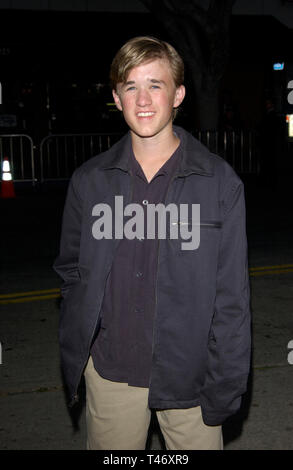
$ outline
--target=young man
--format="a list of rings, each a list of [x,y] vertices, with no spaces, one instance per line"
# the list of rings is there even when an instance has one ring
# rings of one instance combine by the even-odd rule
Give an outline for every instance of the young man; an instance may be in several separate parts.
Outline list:
[[[83,373],[86,381],[86,413],[88,438],[87,449],[145,449],[152,408],[155,410],[168,450],[222,449],[222,424],[226,418],[237,411],[246,388],[250,362],[250,317],[243,185],[230,166],[221,158],[212,154],[186,131],[173,125],[174,113],[185,97],[183,61],[170,44],[150,37],[138,37],[127,42],[115,56],[111,69],[111,78],[115,103],[129,126],[129,133],[108,151],[91,159],[74,172],[69,188],[64,213],[60,252],[54,267],[64,281],[62,289],[63,299],[60,326],[61,359],[66,381],[74,403],[77,398],[77,392]],[[154,221],[148,219],[151,207],[161,208],[159,223],[167,214],[164,237]],[[194,216],[196,208],[200,208],[200,220]],[[149,228],[156,226],[155,237]]]

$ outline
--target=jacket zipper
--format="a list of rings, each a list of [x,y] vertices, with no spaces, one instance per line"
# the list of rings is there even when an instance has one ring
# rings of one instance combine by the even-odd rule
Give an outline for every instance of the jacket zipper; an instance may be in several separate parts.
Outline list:
[[[204,227],[219,228],[221,228],[222,224],[221,222],[201,222],[197,223],[185,222],[172,222],[172,225],[188,225]]]
[[[87,350],[88,350],[88,354],[85,362],[84,363],[80,373],[79,376],[78,384],[75,392],[72,397],[71,402],[70,400],[69,407],[72,408],[79,400],[79,396],[77,392],[81,379],[82,375],[87,363],[89,354],[90,347],[92,343],[95,331],[96,331],[99,318],[99,315],[96,320],[95,324]],[[108,276],[111,270],[112,263],[114,258],[114,252],[112,258],[112,259],[108,269],[106,277],[105,276],[104,290],[105,292],[105,288]],[[133,190],[133,181],[131,180],[129,195],[129,200],[131,201],[132,200]],[[102,300],[99,307],[99,314],[102,306]],[[132,176],[131,172],[127,171],[128,175]]]
[[[160,239],[158,239],[158,243],[157,264],[156,274],[155,293],[155,313],[153,323],[152,347],[152,363],[153,361],[154,348],[155,324],[157,316],[157,294],[158,272],[158,266],[160,247]],[[222,225],[221,222],[203,222],[195,225],[199,225],[202,227],[208,227],[221,228]],[[170,188],[175,179],[180,177],[180,175],[175,175],[171,180],[168,186],[165,198],[165,205],[167,202],[167,198],[170,191]],[[172,222],[173,225],[177,224],[182,225],[187,225],[190,223],[186,222]],[[151,382],[151,376],[152,372],[151,371],[149,382],[149,388],[150,390]]]
[[[152,359],[151,364],[153,363],[154,347],[155,326],[157,315],[157,294],[158,274],[158,267],[160,248],[160,239],[158,239],[158,243],[157,262],[156,272],[155,293],[155,303],[154,314],[153,323],[152,344],[152,353],[151,355]],[[170,190],[170,188],[174,180],[180,176],[173,176],[170,181],[167,190],[164,203],[166,204],[168,195]],[[149,382],[149,391],[151,384],[152,367],[151,365],[151,370]]]

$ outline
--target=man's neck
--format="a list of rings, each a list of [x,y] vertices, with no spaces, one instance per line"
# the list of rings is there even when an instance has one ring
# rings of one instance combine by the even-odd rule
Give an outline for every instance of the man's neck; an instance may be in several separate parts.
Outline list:
[[[137,136],[132,133],[132,146],[135,157],[141,166],[148,180],[149,181],[173,154],[180,144],[179,138],[172,131],[169,133],[151,137],[143,138]]]

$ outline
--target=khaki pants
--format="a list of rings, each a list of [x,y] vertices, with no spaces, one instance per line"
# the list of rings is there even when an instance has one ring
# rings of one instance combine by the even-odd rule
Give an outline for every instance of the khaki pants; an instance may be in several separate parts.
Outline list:
[[[87,393],[86,406],[87,438],[87,449],[92,450],[144,450],[146,443],[151,416],[151,411],[148,407],[148,388],[132,387],[125,384],[103,379],[94,368],[91,356],[85,371],[86,389]],[[157,410],[156,414],[165,442],[167,450],[223,450],[221,426],[206,426],[202,419],[201,410],[198,406],[190,409],[179,409]]]

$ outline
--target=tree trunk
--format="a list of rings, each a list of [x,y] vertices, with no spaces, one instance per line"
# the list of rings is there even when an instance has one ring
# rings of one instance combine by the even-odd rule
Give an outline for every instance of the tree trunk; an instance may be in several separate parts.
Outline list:
[[[202,80],[198,80],[195,73],[193,73],[193,86],[194,88],[197,108],[195,111],[196,120],[195,125],[203,131],[214,130],[218,129],[219,115],[219,87],[217,83],[214,83],[214,86],[209,86],[207,87],[202,84]]]
[[[141,0],[142,2],[162,25],[168,35],[176,45],[191,73],[191,80],[195,102],[193,114],[197,117],[190,117],[196,127],[202,130],[214,130],[218,128],[219,118],[219,86],[222,75],[223,76],[229,53],[229,25],[233,6],[236,0],[209,0],[207,9],[203,7],[200,1],[196,0]]]

